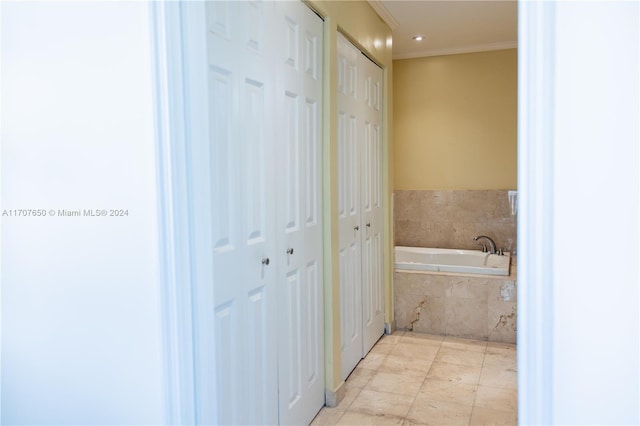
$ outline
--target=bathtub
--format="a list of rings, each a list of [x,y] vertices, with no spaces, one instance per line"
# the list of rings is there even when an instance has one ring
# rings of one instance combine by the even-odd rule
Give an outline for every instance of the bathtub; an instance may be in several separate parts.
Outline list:
[[[509,275],[510,259],[510,253],[506,252],[502,255],[485,253],[478,250],[467,250],[412,247],[395,246],[395,270],[418,270],[440,272],[462,273],[488,275],[500,275],[505,276]]]

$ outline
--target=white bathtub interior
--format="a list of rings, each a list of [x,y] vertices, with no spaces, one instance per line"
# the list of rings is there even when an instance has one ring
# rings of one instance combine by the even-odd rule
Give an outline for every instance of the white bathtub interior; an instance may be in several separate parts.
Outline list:
[[[486,253],[478,250],[466,250],[431,248],[395,246],[395,269],[406,270],[418,270],[440,272],[469,273],[474,274],[508,276],[511,256],[509,252],[505,252],[503,255]]]

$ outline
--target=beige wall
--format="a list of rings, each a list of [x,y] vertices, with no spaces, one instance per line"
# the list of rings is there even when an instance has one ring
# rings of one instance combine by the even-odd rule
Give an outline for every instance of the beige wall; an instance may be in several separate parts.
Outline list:
[[[341,376],[340,306],[339,289],[337,207],[338,187],[337,152],[337,36],[338,29],[377,62],[384,69],[383,130],[383,177],[385,212],[384,224],[385,230],[384,267],[386,302],[385,322],[393,319],[393,306],[391,256],[393,243],[391,206],[392,176],[391,126],[392,108],[392,76],[391,31],[388,27],[365,1],[310,1],[306,2],[325,19],[324,32],[324,177],[324,197],[325,249],[324,254],[325,294],[325,361],[326,369],[325,380],[327,392],[339,393],[343,382]]]
[[[517,139],[517,49],[504,50],[393,61],[394,125],[395,189],[426,189],[433,190],[456,189],[516,189]]]

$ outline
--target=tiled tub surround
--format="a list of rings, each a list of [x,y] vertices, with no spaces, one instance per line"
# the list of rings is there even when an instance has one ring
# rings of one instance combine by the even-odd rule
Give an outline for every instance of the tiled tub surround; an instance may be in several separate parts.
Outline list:
[[[464,337],[501,342],[516,343],[516,312],[517,292],[515,259],[513,257],[509,276],[494,276],[414,271],[396,270],[394,275],[395,321],[398,329],[417,332]]]
[[[517,216],[513,215],[507,190],[397,190],[394,194],[394,222],[395,246],[402,246],[465,249],[479,250],[480,246],[472,238],[478,235],[486,235],[494,239],[498,248],[503,248],[515,255],[517,244],[516,234],[517,226]]]

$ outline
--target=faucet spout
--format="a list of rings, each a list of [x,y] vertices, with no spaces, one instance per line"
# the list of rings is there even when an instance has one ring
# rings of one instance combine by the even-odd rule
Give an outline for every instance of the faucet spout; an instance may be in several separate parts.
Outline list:
[[[496,244],[490,237],[482,235],[481,236],[477,236],[473,238],[474,241],[478,241],[483,239],[487,241],[489,245],[491,254],[496,254]]]

